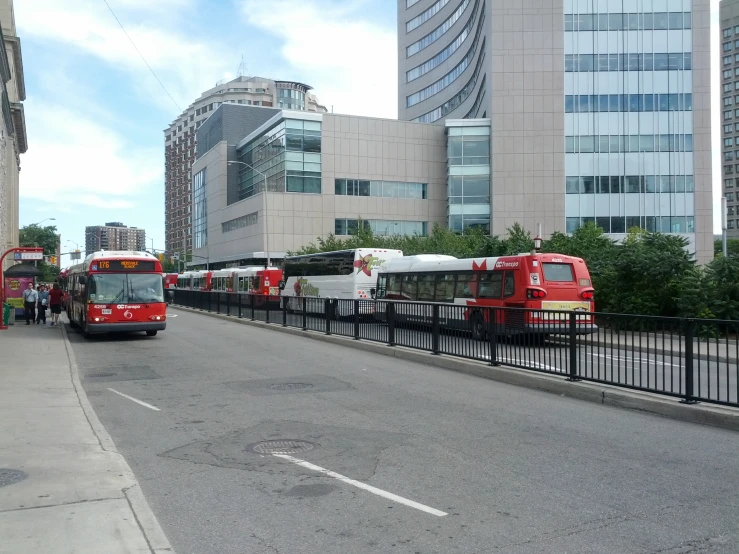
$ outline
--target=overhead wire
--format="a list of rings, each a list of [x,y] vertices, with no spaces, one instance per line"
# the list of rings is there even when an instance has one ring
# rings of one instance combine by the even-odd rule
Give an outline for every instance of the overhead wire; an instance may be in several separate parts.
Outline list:
[[[156,74],[124,27],[122,23],[109,4],[107,0],[103,0],[109,10],[134,48],[141,58],[144,63],[170,99],[180,112],[183,111],[174,99],[165,86]]]

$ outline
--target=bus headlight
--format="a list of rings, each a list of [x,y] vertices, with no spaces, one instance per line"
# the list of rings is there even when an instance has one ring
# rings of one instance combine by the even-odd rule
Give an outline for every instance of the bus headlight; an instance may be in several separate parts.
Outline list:
[[[106,318],[102,317],[94,317],[93,320],[96,323],[98,323],[106,321]]]

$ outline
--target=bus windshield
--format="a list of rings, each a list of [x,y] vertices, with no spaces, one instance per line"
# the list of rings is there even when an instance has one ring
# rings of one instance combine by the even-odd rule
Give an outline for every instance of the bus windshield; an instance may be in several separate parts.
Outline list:
[[[572,266],[570,264],[558,263],[549,263],[545,262],[543,265],[544,276],[546,281],[551,282],[570,282],[574,281]]]
[[[88,288],[89,294],[89,300],[98,303],[151,303],[164,302],[163,286],[161,274],[106,274],[98,273],[91,275]]]

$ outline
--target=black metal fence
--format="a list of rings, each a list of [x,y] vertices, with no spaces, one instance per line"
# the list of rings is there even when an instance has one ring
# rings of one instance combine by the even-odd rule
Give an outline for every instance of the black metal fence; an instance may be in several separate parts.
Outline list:
[[[280,325],[427,351],[434,354],[460,357],[562,376],[571,381],[589,381],[676,397],[689,404],[700,401],[739,407],[739,321],[669,318],[618,314],[544,311],[519,308],[480,308],[466,305],[295,297],[281,305],[264,304],[259,297],[243,294],[179,290],[175,291],[175,304],[201,310]]]

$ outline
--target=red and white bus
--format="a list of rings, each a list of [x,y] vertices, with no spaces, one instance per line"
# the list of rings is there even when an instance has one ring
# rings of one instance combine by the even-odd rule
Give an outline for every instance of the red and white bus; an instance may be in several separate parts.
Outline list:
[[[173,289],[177,287],[178,277],[179,279],[179,273],[164,273],[162,274],[164,281],[164,289]]]
[[[177,282],[177,289],[193,290],[210,291],[212,288],[212,271],[197,270],[195,271],[186,271],[178,275]]]
[[[212,291],[217,292],[235,292],[254,295],[257,305],[263,305],[266,301],[275,304],[279,304],[280,300],[279,284],[282,278],[282,270],[278,268],[265,268],[261,266],[234,268],[219,270],[212,272]]]
[[[80,328],[85,335],[101,333],[145,331],[147,335],[153,336],[166,328],[166,304],[164,296],[161,262],[154,256],[145,252],[123,251],[101,251],[88,255],[82,263],[69,268],[67,278],[69,297],[67,312],[71,326]]]
[[[484,339],[490,326],[488,307],[519,308],[528,310],[496,310],[495,333],[508,334],[534,334],[545,335],[565,332],[566,311],[594,312],[592,283],[586,263],[580,258],[557,254],[537,253],[510,256],[469,259],[457,259],[451,256],[433,255],[411,256],[389,260],[379,271],[376,300],[396,300],[395,312],[397,321],[431,322],[432,303],[442,304],[439,314],[442,326],[469,329],[475,338]],[[584,314],[578,318],[576,333],[589,334],[598,330],[590,315]],[[376,315],[380,319],[385,319],[387,306],[378,301]],[[444,305],[465,306],[466,309],[453,308],[445,309]],[[424,305],[410,303],[423,301]]]

